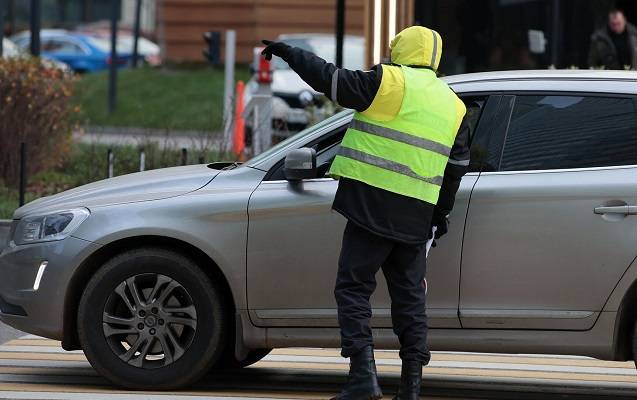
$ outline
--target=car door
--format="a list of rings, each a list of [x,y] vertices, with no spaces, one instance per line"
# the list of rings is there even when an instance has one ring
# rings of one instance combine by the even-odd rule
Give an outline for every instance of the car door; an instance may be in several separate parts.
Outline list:
[[[282,173],[282,163],[278,163],[252,195],[249,204],[249,221],[247,259],[248,302],[253,322],[261,326],[275,326],[279,325],[336,327],[338,323],[333,292],[345,218],[330,209],[337,187],[337,181],[326,177],[305,180],[300,183],[291,183],[285,180]],[[467,176],[462,181],[451,218],[451,231],[432,252],[428,265],[428,313],[430,327],[459,328],[458,309],[458,287],[463,226],[471,190],[478,176],[474,173]],[[391,327],[390,300],[383,275],[380,271],[377,275],[378,286],[371,300],[373,309],[372,325],[376,327]],[[318,164],[324,173],[336,153],[345,129],[340,129],[309,145],[318,147]],[[470,113],[473,125],[477,124],[484,99],[471,99]]]
[[[505,95],[498,113],[499,123],[483,150],[491,169],[481,173],[473,191],[466,224],[462,258],[462,275],[460,287],[460,315],[463,328],[520,329],[554,329],[585,330],[591,328],[612,290],[636,255],[637,216],[633,216],[637,199],[637,121],[633,99],[626,96],[598,94],[536,94]]]

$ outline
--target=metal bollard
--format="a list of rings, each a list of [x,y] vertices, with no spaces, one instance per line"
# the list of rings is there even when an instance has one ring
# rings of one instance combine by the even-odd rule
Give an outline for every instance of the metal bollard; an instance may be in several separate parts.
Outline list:
[[[26,143],[21,142],[20,147],[20,165],[19,188],[19,206],[25,205],[25,195],[27,175],[26,168],[27,162],[27,158]]]
[[[182,148],[181,153],[181,165],[183,166],[187,165],[187,150],[186,148]]]
[[[107,152],[107,178],[111,178],[114,176],[113,175],[114,155],[112,149],[109,148]]]
[[[144,148],[140,148],[139,159],[139,171],[141,172],[145,170],[145,153]]]

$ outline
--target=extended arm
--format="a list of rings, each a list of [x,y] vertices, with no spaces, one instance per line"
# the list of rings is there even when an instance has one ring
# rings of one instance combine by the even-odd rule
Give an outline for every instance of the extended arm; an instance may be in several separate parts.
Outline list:
[[[263,41],[267,46],[263,53],[267,57],[272,54],[279,56],[307,83],[315,90],[324,94],[329,98],[344,107],[353,109],[362,112],[370,106],[380,86],[382,75],[382,69],[379,64],[368,71],[341,69],[310,52],[296,47],[292,47],[280,42]]]

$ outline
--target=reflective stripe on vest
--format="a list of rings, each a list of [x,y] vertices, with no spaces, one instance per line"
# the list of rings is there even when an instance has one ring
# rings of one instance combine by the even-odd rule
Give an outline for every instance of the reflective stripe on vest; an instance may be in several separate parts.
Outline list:
[[[442,186],[443,176],[427,177],[421,176],[414,172],[409,166],[356,150],[341,146],[339,150],[338,155],[352,159],[377,167],[414,178],[427,183],[438,186]]]
[[[451,151],[451,148],[443,144],[438,143],[425,138],[419,137],[393,129],[354,119],[350,124],[350,128],[397,141],[437,153],[444,156],[448,157]]]

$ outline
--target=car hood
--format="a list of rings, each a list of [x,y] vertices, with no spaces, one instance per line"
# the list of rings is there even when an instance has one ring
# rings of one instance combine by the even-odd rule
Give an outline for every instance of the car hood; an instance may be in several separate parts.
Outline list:
[[[144,201],[157,200],[177,196],[194,191],[204,186],[214,178],[220,171],[210,168],[207,164],[159,169],[125,175],[99,181],[85,185],[50,196],[41,198],[29,203],[15,211],[13,219],[18,219],[27,214],[42,213],[74,207],[93,207]]]
[[[314,94],[318,93],[302,80],[297,73],[290,69],[278,69],[273,71],[271,88],[274,93],[293,94],[298,94],[305,90],[307,90]]]

